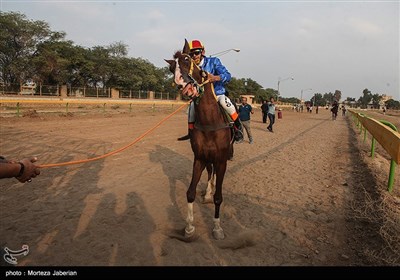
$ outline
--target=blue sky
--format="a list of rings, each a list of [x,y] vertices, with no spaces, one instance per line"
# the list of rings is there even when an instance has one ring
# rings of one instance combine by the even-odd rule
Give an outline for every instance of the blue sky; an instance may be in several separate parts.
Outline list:
[[[105,46],[111,43],[121,41],[129,46],[129,56],[145,58],[158,67],[167,66],[163,58],[170,59],[175,51],[182,48],[185,39],[201,39],[206,47],[206,53],[210,54],[233,48],[240,48],[240,52],[230,52],[220,57],[222,61],[235,78],[251,78],[264,87],[277,89],[278,80],[282,80],[280,84],[281,95],[285,97],[300,97],[303,88],[303,99],[309,100],[315,92],[333,92],[338,89],[342,91],[342,97],[360,97],[364,88],[368,88],[372,93],[387,94],[400,101],[399,79],[400,51],[399,41],[400,23],[400,1],[100,1],[72,1],[44,0],[40,1],[0,0],[0,8],[3,12],[14,11],[25,14],[29,19],[46,21],[53,31],[65,31],[69,40],[84,47]],[[294,80],[286,79],[293,76]]]

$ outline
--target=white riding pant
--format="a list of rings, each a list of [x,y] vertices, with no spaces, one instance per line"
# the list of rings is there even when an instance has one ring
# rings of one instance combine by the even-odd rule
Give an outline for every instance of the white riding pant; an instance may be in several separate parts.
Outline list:
[[[231,117],[236,113],[236,109],[228,97],[224,95],[218,95],[217,98],[218,103],[220,104]],[[188,122],[190,123],[194,123],[195,121],[195,111],[194,102],[191,102],[189,109],[188,116]]]

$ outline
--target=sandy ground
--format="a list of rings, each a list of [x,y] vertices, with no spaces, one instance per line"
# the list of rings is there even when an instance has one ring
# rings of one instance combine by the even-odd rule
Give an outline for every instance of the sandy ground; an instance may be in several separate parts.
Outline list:
[[[327,266],[380,265],[385,263],[371,257],[371,253],[385,246],[379,232],[381,224],[358,218],[354,215],[357,205],[362,205],[366,193],[385,190],[389,171],[389,162],[379,154],[375,160],[368,158],[369,143],[364,143],[349,118],[340,116],[332,122],[328,111],[320,110],[319,115],[284,111],[282,119],[278,119],[273,133],[268,132],[258,109],[252,117],[252,130],[255,144],[246,142],[235,144],[234,160],[229,161],[223,188],[224,201],[221,210],[221,223],[227,237],[219,242],[212,237],[213,204],[201,204],[201,192],[206,188],[206,172],[197,189],[194,218],[198,238],[190,243],[181,241],[178,237],[184,228],[187,208],[186,191],[191,179],[193,157],[189,142],[177,142],[176,138],[186,133],[186,117],[184,109],[136,144],[125,151],[98,161],[71,166],[42,169],[42,174],[30,183],[22,184],[13,179],[1,179],[0,220],[0,246],[16,250],[27,244],[30,250],[28,256],[18,256],[18,265],[23,266],[89,266]],[[166,116],[166,112],[139,112],[81,116],[76,115],[14,118],[1,118],[0,150],[3,156],[20,158],[37,154],[40,164],[62,162],[88,158],[109,152],[131,142]],[[393,197],[398,199],[400,186],[400,171],[397,167]]]

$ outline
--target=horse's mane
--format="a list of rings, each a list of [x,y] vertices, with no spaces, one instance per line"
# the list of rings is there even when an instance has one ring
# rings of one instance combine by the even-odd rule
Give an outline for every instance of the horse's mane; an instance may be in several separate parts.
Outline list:
[[[180,51],[176,51],[173,57],[175,59],[176,59],[182,56],[182,52]]]

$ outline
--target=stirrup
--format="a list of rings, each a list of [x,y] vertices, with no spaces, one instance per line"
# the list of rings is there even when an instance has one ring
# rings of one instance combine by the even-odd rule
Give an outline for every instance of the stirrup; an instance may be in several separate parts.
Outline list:
[[[189,140],[190,139],[190,135],[188,133],[187,135],[180,137],[176,140],[180,141]]]
[[[239,143],[243,141],[244,138],[243,133],[241,130],[235,130],[234,134],[234,138],[236,142],[240,142]]]

